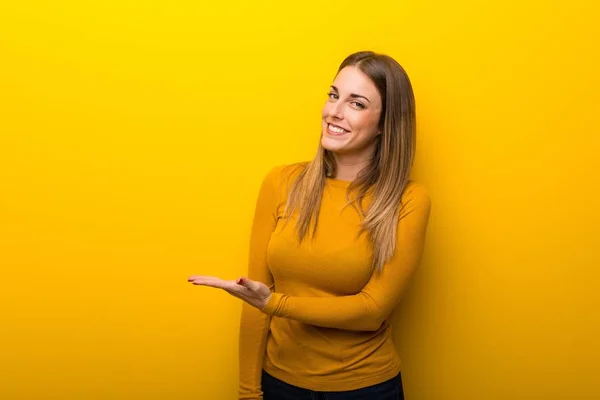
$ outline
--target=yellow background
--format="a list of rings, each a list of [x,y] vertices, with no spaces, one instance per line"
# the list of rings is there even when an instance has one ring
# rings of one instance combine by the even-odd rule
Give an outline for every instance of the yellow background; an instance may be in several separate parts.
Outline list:
[[[418,157],[413,177],[430,188],[433,204],[427,248],[423,263],[404,301],[394,315],[395,338],[404,363],[404,385],[409,400],[592,399],[600,398],[600,304],[599,157],[600,111],[599,9],[591,0],[555,1],[385,1],[220,2],[107,0],[103,1],[2,2],[0,16],[0,399],[235,399],[237,390],[237,342],[240,302],[224,293],[187,284],[191,274],[210,274],[232,279],[245,272],[250,223],[259,182],[271,166],[312,158],[320,131],[320,110],[338,64],[351,52],[368,48],[392,55],[408,70],[416,92],[419,122]]]

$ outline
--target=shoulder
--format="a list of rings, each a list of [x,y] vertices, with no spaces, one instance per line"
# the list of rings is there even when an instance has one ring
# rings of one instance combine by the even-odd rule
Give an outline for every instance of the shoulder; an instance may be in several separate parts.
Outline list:
[[[412,181],[414,180],[409,180],[404,190],[403,195],[403,199],[411,200],[424,201],[430,201],[430,196],[429,192],[426,187],[422,184],[418,182]]]
[[[270,182],[273,186],[278,187],[287,186],[295,180],[308,164],[308,162],[295,162],[297,163],[284,164],[280,164],[272,167],[266,175],[264,179]]]
[[[404,190],[401,201],[402,205],[402,214],[416,210],[421,210],[429,213],[431,206],[431,198],[428,190],[423,184],[410,180],[407,184]]]

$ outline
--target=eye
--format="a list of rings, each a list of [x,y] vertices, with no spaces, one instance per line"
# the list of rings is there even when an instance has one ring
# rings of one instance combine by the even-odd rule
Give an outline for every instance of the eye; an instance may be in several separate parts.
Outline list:
[[[337,94],[333,92],[329,92],[328,95],[329,98],[332,99],[338,99],[338,95]]]
[[[359,102],[354,102],[350,103],[361,109],[364,109],[365,108],[364,104],[363,104]]]

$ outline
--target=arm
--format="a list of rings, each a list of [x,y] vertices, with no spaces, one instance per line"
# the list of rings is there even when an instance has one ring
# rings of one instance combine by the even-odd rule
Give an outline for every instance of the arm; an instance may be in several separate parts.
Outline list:
[[[240,324],[239,349],[239,400],[262,400],[261,379],[263,361],[269,329],[270,316],[244,302]],[[279,168],[273,168],[265,178],[261,186],[256,204],[254,217],[251,232],[248,271],[249,278],[265,283],[269,287],[273,287],[273,279],[266,262],[267,249],[271,234],[275,228],[277,220],[277,188],[273,185],[278,176]]]
[[[419,264],[424,246],[427,227],[430,211],[430,201],[427,191],[419,184],[407,193],[405,206],[401,213],[398,224],[396,248],[395,254],[384,266],[381,272],[374,272],[365,287],[355,295],[332,297],[296,297],[274,292],[263,310],[264,314],[288,318],[309,324],[323,327],[363,331],[373,331],[378,329],[400,300],[411,277]]]

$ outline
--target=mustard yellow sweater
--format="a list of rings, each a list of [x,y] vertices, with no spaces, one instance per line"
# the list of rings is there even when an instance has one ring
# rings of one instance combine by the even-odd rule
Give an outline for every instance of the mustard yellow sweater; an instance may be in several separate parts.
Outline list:
[[[391,338],[391,327],[386,319],[402,296],[409,280],[419,263],[424,245],[430,210],[430,200],[426,189],[413,181],[409,182],[402,199],[404,206],[398,221],[396,253],[385,265],[381,273],[371,273],[371,246],[366,235],[357,236],[361,220],[354,208],[346,205],[346,191],[350,182],[328,178],[322,201],[317,234],[313,240],[310,235],[298,246],[293,220],[283,229],[282,215],[290,186],[304,164],[274,167],[265,178],[259,192],[251,234],[248,278],[262,282],[273,288],[272,298],[262,311],[244,303],[240,328],[240,374],[239,399],[262,399],[261,374],[263,368],[271,375],[293,385],[317,391],[334,391],[351,390],[379,383],[391,378],[400,372],[400,362]]]

